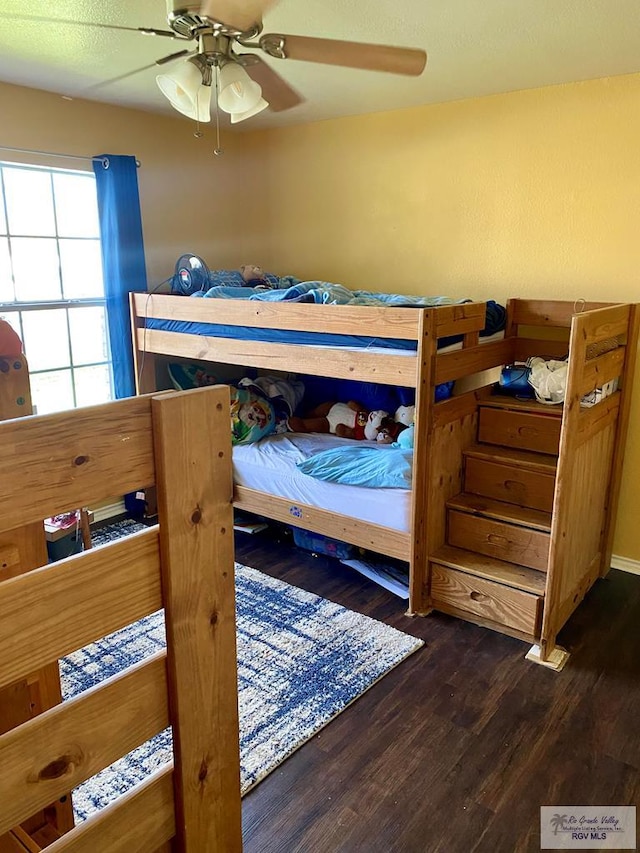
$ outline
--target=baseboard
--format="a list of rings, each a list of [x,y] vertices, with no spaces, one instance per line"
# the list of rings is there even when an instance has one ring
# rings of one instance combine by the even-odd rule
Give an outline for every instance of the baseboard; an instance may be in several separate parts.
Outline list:
[[[102,522],[114,517],[125,514],[126,510],[124,500],[121,500],[114,503],[102,506],[99,507],[93,510],[94,518],[93,517],[94,522]]]
[[[614,555],[611,556],[611,567],[620,570],[636,575],[640,575],[640,561]]]

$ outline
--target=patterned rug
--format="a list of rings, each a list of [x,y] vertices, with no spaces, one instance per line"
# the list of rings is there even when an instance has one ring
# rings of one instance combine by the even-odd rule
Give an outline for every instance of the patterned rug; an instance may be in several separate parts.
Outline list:
[[[241,791],[243,795],[395,666],[424,644],[419,640],[379,622],[242,565],[236,563],[236,591],[241,770]],[[61,660],[63,696],[69,698],[165,646],[163,615],[160,611]],[[171,735],[168,729],[77,788],[72,795],[78,822],[102,807],[171,758]],[[108,526],[91,537],[98,545],[143,527],[133,521]]]

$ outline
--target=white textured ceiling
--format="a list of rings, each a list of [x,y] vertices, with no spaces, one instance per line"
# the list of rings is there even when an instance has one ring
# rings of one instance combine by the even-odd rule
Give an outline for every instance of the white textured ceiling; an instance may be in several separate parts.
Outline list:
[[[446,101],[640,71],[640,0],[353,0],[281,0],[264,18],[264,32],[269,31],[424,48],[429,57],[426,69],[418,79],[287,60],[266,60],[307,100],[298,107],[278,114],[267,111],[237,127],[241,130],[298,123]],[[0,80],[68,95],[176,115],[155,85],[156,68],[143,71],[129,79],[92,89],[88,88],[151,62],[184,46],[168,39],[78,25],[0,18]],[[164,0],[55,0],[0,0],[0,13],[129,26],[166,27]]]

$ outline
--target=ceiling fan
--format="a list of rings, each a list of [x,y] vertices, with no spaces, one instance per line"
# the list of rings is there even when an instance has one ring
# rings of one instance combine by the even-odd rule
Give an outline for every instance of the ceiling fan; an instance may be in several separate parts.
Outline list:
[[[131,30],[150,35],[170,37],[178,41],[196,42],[196,50],[183,49],[155,61],[160,66],[182,59],[176,70],[159,74],[156,79],[161,90],[176,110],[199,122],[209,122],[212,89],[216,90],[218,108],[230,114],[232,124],[250,118],[269,106],[274,111],[282,111],[298,105],[304,100],[260,55],[246,50],[256,49],[276,59],[291,59],[413,76],[421,75],[427,60],[426,52],[418,49],[263,32],[262,17],[276,0],[203,0],[195,3],[167,0],[168,30],[86,23],[86,25],[115,30]],[[102,86],[152,67],[139,68],[97,86]]]

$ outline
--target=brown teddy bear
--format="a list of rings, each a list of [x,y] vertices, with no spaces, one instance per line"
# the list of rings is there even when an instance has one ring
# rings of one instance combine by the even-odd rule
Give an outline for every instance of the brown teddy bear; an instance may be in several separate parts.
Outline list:
[[[386,443],[390,443],[395,440],[394,427],[398,426],[386,411],[378,410],[370,412],[356,402],[338,403],[329,401],[320,405],[310,412],[307,418],[293,417],[289,418],[289,427],[291,431],[306,433],[312,432],[327,433],[332,433],[342,437],[363,440],[382,441]]]

